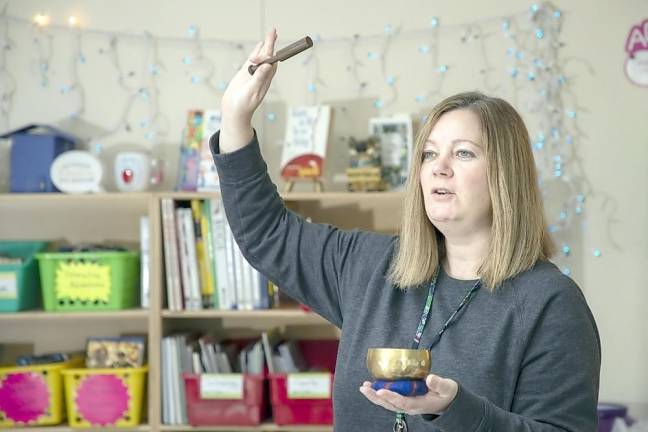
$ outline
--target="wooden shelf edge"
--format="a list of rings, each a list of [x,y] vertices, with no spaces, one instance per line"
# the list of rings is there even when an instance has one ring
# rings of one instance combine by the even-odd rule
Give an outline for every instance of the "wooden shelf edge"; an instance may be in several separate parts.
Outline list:
[[[0,202],[6,201],[12,203],[16,201],[60,201],[64,200],[73,201],[79,201],[88,200],[92,201],[101,200],[145,200],[150,198],[154,195],[149,192],[113,192],[95,193],[73,194],[60,193],[0,193]]]
[[[95,320],[100,319],[140,319],[144,320],[148,318],[150,312],[146,309],[132,309],[134,310],[111,311],[78,311],[60,312],[38,311],[4,312],[0,314],[0,321],[23,321],[36,319],[41,320],[66,320],[89,319]]]
[[[153,191],[149,192],[113,192],[78,194],[54,193],[0,193],[0,202],[14,203],[18,201],[57,201],[112,200],[144,200],[152,198],[170,198],[178,200],[203,199],[220,198],[220,193],[216,191]],[[404,198],[404,193],[399,191],[369,192],[355,192],[333,191],[331,192],[292,192],[280,195],[286,201],[316,201],[339,200],[349,200],[400,199]]]
[[[52,426],[16,426],[15,429],[10,429],[15,431],[20,430],[32,432],[72,432],[77,431],[92,432],[96,431],[107,432],[130,431],[149,431],[152,429],[147,425],[141,425],[125,428],[112,428],[108,427],[104,428],[96,427],[98,428],[76,428],[66,425],[54,425]]]
[[[298,319],[307,322],[324,323],[329,323],[324,318],[312,312],[307,312],[296,308],[294,309],[278,309],[256,310],[245,311],[231,310],[212,310],[190,311],[177,311],[163,310],[161,314],[163,318],[180,319],[211,318],[216,319],[220,318],[249,319]]]
[[[161,431],[218,431],[245,432],[277,432],[281,431],[290,432],[333,432],[333,426],[325,425],[304,425],[282,426],[271,423],[264,423],[258,426],[201,426],[179,425],[161,425],[160,428]]]

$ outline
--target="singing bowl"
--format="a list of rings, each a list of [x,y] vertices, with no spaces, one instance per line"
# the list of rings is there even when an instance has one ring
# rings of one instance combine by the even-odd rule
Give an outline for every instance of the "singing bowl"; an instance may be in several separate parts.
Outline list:
[[[367,367],[372,376],[376,379],[393,381],[403,379],[424,379],[429,373],[431,362],[430,351],[422,349],[407,349],[385,348],[369,348],[367,355]]]

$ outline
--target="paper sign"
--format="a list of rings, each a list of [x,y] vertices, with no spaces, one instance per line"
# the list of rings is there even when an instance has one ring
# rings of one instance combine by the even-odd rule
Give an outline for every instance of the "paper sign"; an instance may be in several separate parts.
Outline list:
[[[56,294],[57,298],[68,298],[93,301],[98,300],[108,302],[111,288],[110,266],[93,263],[61,263],[57,269],[56,274]]]
[[[50,167],[50,176],[55,186],[64,193],[77,193],[98,192],[102,191],[101,183],[103,175],[103,168],[99,159],[87,151],[77,150],[71,150],[63,153],[56,158]]]
[[[17,285],[16,274],[13,272],[2,272],[0,275],[0,300],[9,300],[17,298]]]
[[[331,397],[331,373],[299,373],[297,374],[288,374],[287,383],[287,391],[289,399],[326,399]]]
[[[200,374],[200,397],[203,399],[234,399],[239,400],[243,399],[243,374]]]
[[[635,84],[641,86],[648,86],[648,19],[644,19],[642,23],[632,26],[628,35],[626,42],[625,50],[627,55],[625,65],[625,73],[629,80]]]

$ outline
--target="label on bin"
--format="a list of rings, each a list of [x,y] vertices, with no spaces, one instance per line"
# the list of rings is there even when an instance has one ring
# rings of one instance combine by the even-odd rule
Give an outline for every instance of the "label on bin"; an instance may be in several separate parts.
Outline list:
[[[288,374],[287,381],[287,391],[289,399],[325,399],[331,397],[331,373],[298,373],[296,374]]]
[[[0,272],[0,300],[8,300],[17,298],[17,285],[16,274],[13,272]]]
[[[200,397],[203,399],[234,399],[239,400],[243,399],[243,374],[200,374]]]
[[[61,263],[57,269],[56,274],[56,292],[57,298],[68,298],[93,301],[98,300],[108,302],[110,298],[111,284],[110,266],[92,263],[82,263],[72,262],[70,263]]]

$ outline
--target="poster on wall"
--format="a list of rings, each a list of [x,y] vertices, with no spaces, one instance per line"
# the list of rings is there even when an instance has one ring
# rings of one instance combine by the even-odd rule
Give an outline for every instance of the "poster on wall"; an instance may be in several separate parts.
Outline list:
[[[625,48],[627,56],[625,63],[625,71],[626,75],[631,82],[636,85],[648,87],[648,17],[640,24],[635,25],[631,28],[627,38]]]

